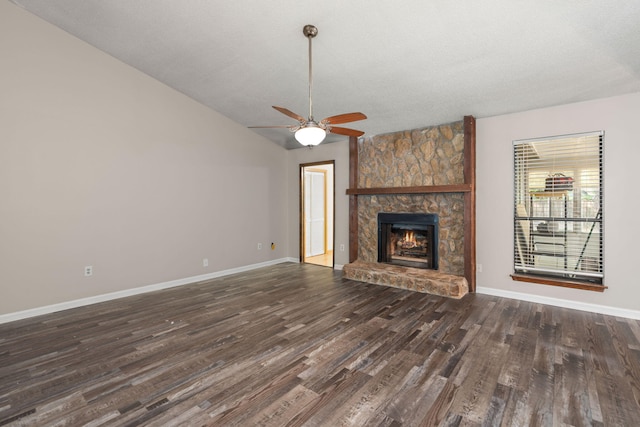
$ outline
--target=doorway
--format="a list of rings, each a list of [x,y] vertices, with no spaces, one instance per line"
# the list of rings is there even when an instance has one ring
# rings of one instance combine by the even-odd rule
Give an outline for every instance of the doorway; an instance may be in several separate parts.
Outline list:
[[[334,205],[335,201],[334,192],[334,161],[326,161],[322,162],[300,164],[300,255],[300,262],[309,263],[333,268],[334,264]]]

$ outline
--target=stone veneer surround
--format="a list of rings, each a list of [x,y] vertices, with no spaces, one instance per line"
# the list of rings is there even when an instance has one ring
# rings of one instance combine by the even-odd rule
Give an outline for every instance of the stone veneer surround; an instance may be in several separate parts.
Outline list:
[[[462,121],[454,123],[369,137],[362,139],[358,146],[358,173],[358,188],[389,187],[402,187],[459,184],[464,182],[463,164],[464,160],[464,126]]]
[[[377,262],[377,248],[378,231],[377,216],[378,212],[425,213],[439,214],[439,272],[457,275],[464,275],[464,256],[463,249],[464,239],[463,196],[459,194],[428,194],[426,195],[379,195],[367,197],[360,197],[358,209],[359,233],[358,260],[366,262]]]
[[[365,138],[358,143],[358,188],[375,188],[455,185],[464,183],[464,121]],[[441,279],[446,275],[455,276],[443,281],[454,282],[457,289],[466,288],[462,294],[451,295],[437,291],[433,293],[459,297],[467,292],[464,276],[464,195],[456,192],[422,194],[383,194],[358,196],[358,261],[352,265],[345,266],[345,275],[356,280],[370,281],[373,276],[376,283],[409,288],[425,292],[430,290],[415,285],[416,269],[408,269],[408,286],[402,286],[402,281],[391,277],[387,265],[379,264],[376,269],[377,253],[377,214],[381,212],[434,213],[440,217],[439,250],[439,269],[435,275],[427,271],[420,273],[430,281]],[[365,275],[363,265],[380,272]],[[385,274],[392,283],[385,284]]]

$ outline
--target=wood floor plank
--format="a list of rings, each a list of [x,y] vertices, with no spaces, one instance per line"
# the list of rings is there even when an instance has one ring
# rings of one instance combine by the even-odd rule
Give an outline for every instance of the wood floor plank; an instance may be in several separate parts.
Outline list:
[[[631,320],[472,293],[458,300],[344,280],[340,272],[307,264],[286,263],[198,283],[125,298],[0,325],[0,426],[82,425],[95,426],[254,426],[433,426],[562,425],[621,426],[640,425],[640,321]]]

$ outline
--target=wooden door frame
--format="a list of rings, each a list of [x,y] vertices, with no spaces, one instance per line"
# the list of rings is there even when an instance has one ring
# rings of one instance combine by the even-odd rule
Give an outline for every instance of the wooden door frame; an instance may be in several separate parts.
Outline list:
[[[327,160],[308,163],[303,163],[299,164],[299,248],[299,262],[304,264],[305,244],[305,231],[304,204],[304,174],[305,168],[311,168],[315,166],[324,166],[331,165],[332,169],[332,183],[332,204],[333,208],[331,213],[332,217],[332,227],[331,231],[333,238],[333,244],[334,248],[332,258],[332,263],[331,267],[335,268],[335,160]],[[325,205],[325,228],[327,219],[326,208],[326,202]],[[326,242],[325,244],[325,252],[326,250]],[[325,200],[327,197],[325,193]]]

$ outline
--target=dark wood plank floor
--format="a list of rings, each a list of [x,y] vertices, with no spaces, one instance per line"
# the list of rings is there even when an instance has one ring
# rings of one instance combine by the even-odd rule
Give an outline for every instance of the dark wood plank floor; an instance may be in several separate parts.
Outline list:
[[[506,425],[640,426],[640,322],[631,320],[483,295],[469,295],[457,300],[343,280],[339,271],[306,264],[282,264],[251,272],[0,325],[0,425],[72,425],[146,426],[197,425],[333,426]]]

